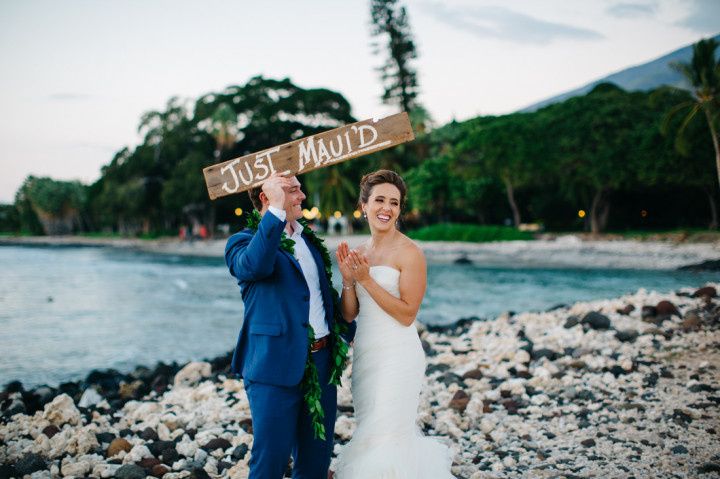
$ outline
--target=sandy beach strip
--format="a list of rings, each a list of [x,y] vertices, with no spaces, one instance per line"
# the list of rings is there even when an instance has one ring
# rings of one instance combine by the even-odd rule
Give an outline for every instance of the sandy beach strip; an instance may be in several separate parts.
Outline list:
[[[485,243],[417,241],[429,260],[436,262],[470,261],[475,264],[487,266],[553,267],[590,268],[669,269],[720,259],[720,241],[703,242],[647,241],[614,239],[594,240],[578,235],[547,236],[533,241],[510,241]],[[158,254],[203,257],[223,257],[226,240],[183,241],[173,238],[150,240],[127,238],[97,238],[78,236],[59,236],[13,237],[0,237],[0,245],[27,246],[58,246],[71,247],[88,246],[126,248]],[[331,252],[335,251],[340,242],[346,241],[352,249],[368,240],[367,234],[346,236],[327,236],[324,241]]]

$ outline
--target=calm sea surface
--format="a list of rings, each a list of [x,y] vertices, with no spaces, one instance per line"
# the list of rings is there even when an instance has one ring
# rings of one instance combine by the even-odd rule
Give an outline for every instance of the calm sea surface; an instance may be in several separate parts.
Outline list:
[[[13,379],[21,379],[26,387],[80,379],[93,369],[113,368],[126,372],[140,364],[151,366],[158,362],[198,360],[224,354],[234,347],[243,309],[238,288],[221,259],[204,259],[150,254],[110,248],[19,247],[0,246],[0,386]],[[435,264],[429,264],[428,288],[419,319],[430,324],[447,324],[466,316],[493,316],[505,311],[543,310],[560,303],[615,297],[642,288],[669,291],[682,286],[699,286],[710,280],[717,280],[716,274],[669,271],[589,269],[529,269],[516,266],[485,268],[481,266]],[[334,279],[339,283],[337,270]]]

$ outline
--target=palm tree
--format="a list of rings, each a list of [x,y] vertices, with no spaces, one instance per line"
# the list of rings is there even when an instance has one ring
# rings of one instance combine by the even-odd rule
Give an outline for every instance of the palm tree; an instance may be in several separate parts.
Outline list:
[[[682,74],[691,86],[692,90],[693,100],[683,102],[672,108],[666,116],[664,124],[666,128],[672,116],[681,111],[689,109],[677,133],[678,140],[677,145],[680,152],[687,152],[687,147],[684,135],[687,126],[699,112],[703,111],[711,133],[716,159],[716,165],[719,185],[720,187],[720,141],[718,137],[718,115],[720,111],[720,63],[716,57],[715,52],[719,45],[715,39],[710,38],[701,40],[693,46],[693,56],[690,63],[678,62],[670,65],[676,70]]]
[[[223,152],[233,147],[237,139],[237,116],[234,110],[226,103],[221,103],[211,117],[212,123],[211,128],[211,132],[216,142],[215,160],[220,162]]]

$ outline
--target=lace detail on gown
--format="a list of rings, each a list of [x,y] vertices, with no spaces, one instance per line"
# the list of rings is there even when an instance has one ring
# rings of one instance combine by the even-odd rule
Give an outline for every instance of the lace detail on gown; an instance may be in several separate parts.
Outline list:
[[[425,356],[416,328],[404,326],[382,310],[362,286],[357,285],[356,289],[359,303],[359,312],[353,350],[352,393],[357,426],[351,441],[343,447],[340,453],[335,475],[336,479],[454,479],[450,472],[452,459],[448,448],[434,439],[423,436],[416,424],[420,390],[425,380]],[[373,266],[370,271],[372,278],[391,294],[399,298],[399,271],[389,266]]]

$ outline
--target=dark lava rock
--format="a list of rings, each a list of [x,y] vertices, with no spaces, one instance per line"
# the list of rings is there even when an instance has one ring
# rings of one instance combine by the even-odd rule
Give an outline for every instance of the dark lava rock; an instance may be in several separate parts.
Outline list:
[[[625,330],[621,330],[616,332],[616,337],[619,341],[624,342],[629,342],[631,343],[635,341],[639,335],[638,331],[634,329],[629,329]]]
[[[662,326],[663,322],[671,319],[671,316],[667,315],[659,315],[657,316],[649,316],[642,319],[645,322],[656,325],[657,327]],[[656,334],[662,334],[664,333],[660,332]]]
[[[707,384],[694,384],[688,388],[691,392],[695,393],[702,392],[715,392],[715,388]]]
[[[720,259],[716,260],[707,260],[703,262],[696,264],[682,266],[678,268],[678,270],[693,271],[720,271]]]
[[[153,442],[146,445],[151,453],[156,457],[160,457],[161,454],[166,450],[175,448],[175,442],[171,441],[163,441],[157,440]]]
[[[453,384],[458,384],[461,388],[466,386],[464,382],[460,376],[454,373],[448,371],[438,378],[438,381],[442,383],[447,387]]]
[[[657,316],[657,309],[653,306],[643,306],[641,310],[641,317],[644,321],[647,318],[651,318]]]
[[[142,459],[137,463],[137,464],[147,470],[152,470],[153,467],[157,465],[161,464],[161,461],[156,458],[152,457],[146,457]]]
[[[134,433],[131,429],[127,428],[120,430],[119,433],[120,437],[124,437],[133,436],[134,434]]]
[[[656,306],[657,314],[659,316],[670,316],[675,315],[680,317],[680,313],[675,305],[669,301],[664,300],[659,302]]]
[[[48,466],[43,457],[38,454],[30,453],[21,458],[14,466],[17,473],[20,477],[31,474],[34,472],[47,469]]]
[[[525,407],[525,404],[521,401],[514,399],[507,399],[501,402],[502,406],[507,410],[508,414],[518,414],[519,409]]]
[[[224,470],[229,469],[234,465],[230,463],[222,460],[220,460],[217,464],[217,470],[221,475]]]
[[[148,427],[144,429],[140,435],[140,437],[146,441],[156,441],[160,438],[159,437],[157,433],[154,429]]]
[[[678,424],[682,425],[686,425],[692,422],[693,420],[692,416],[686,413],[679,409],[674,409],[672,417],[674,421]]]
[[[57,426],[53,425],[50,425],[45,427],[42,431],[42,433],[46,435],[49,438],[51,438],[59,432],[60,432],[60,430]]]
[[[556,311],[562,309],[564,309],[568,307],[568,305],[563,303],[559,303],[547,309],[546,312],[551,312]]]
[[[468,379],[480,380],[483,376],[482,370],[479,368],[475,368],[464,373],[462,377],[463,380]]]
[[[190,479],[211,479],[211,478],[205,470],[199,467],[194,467],[191,472]]]
[[[115,478],[120,479],[145,479],[146,476],[145,469],[135,464],[125,464],[118,469],[115,473]]]
[[[4,393],[8,393],[23,392],[24,390],[23,386],[21,382],[16,380],[15,380],[8,382],[5,386],[3,390]]]
[[[429,364],[427,365],[425,374],[427,375],[431,375],[436,372],[444,372],[450,369],[449,365],[442,363],[438,363],[440,364]]]
[[[720,472],[720,464],[716,463],[711,463],[709,462],[704,464],[698,468],[698,473],[703,474],[713,472]]]
[[[707,286],[702,288],[701,288],[696,291],[691,295],[694,297],[702,297],[706,296],[712,298],[718,297],[717,296],[717,289],[711,286]]]
[[[432,347],[429,342],[425,340],[421,340],[422,347],[424,351],[426,356],[430,357],[438,355],[437,354],[437,353]]]
[[[96,433],[96,437],[97,441],[101,444],[105,443],[109,444],[117,437],[113,434],[108,432],[103,432],[99,433]]]
[[[209,452],[218,449],[220,449],[224,451],[232,447],[231,443],[227,440],[223,438],[215,438],[206,443],[202,448],[203,449]]]
[[[472,324],[481,320],[479,317],[475,316],[465,318],[461,318],[454,323],[447,325],[427,325],[426,327],[429,332],[436,332],[443,333],[449,336],[459,336],[467,332]]]
[[[583,317],[581,322],[584,324],[588,324],[592,329],[599,330],[605,330],[610,328],[611,324],[610,319],[606,316],[598,312],[593,312],[588,313]]]
[[[0,479],[8,479],[18,477],[18,473],[16,471],[13,465],[7,464],[2,464],[4,465],[0,465]]]
[[[617,313],[624,315],[628,315],[633,311],[635,310],[635,306],[631,304],[629,304],[624,307],[619,309],[617,309]]]
[[[534,360],[538,360],[544,357],[552,361],[556,360],[557,358],[561,356],[558,352],[545,348],[540,348],[542,349],[533,350],[530,357]]]
[[[151,475],[155,477],[161,478],[162,477],[169,472],[168,468],[162,464],[158,464],[154,466],[153,466],[151,471]]]
[[[622,375],[628,374],[630,371],[625,370],[625,369],[618,365],[615,365],[610,368],[609,367],[609,372],[616,378]]]
[[[564,323],[564,328],[569,329],[579,324],[580,323],[580,319],[576,316],[572,315],[574,316],[569,316],[566,320],[565,325]]]
[[[464,412],[465,409],[470,400],[470,396],[466,392],[462,390],[458,390],[454,395],[449,404],[449,407],[456,410],[461,413]]]
[[[646,387],[655,387],[657,384],[659,377],[658,373],[654,372],[648,374],[644,377],[644,381],[643,386]]]
[[[253,434],[253,427],[252,420],[251,418],[247,418],[242,420],[238,423],[238,424],[243,430],[249,434]]]
[[[460,265],[471,265],[474,263],[466,256],[460,256],[454,260],[454,263]]]
[[[166,464],[170,466],[174,463],[180,459],[179,453],[177,451],[174,447],[170,448],[167,448],[162,451],[160,455],[160,458],[164,464]]]
[[[241,443],[241,444],[235,447],[231,455],[232,458],[237,461],[242,460],[243,460],[248,452],[249,448],[247,444],[243,443]]]
[[[671,449],[671,452],[674,454],[688,454],[689,451],[688,450],[685,446],[681,445],[677,445]]]
[[[592,447],[594,447],[596,444],[595,440],[591,438],[589,439],[588,439],[581,441],[581,445],[582,445],[587,448]]]

